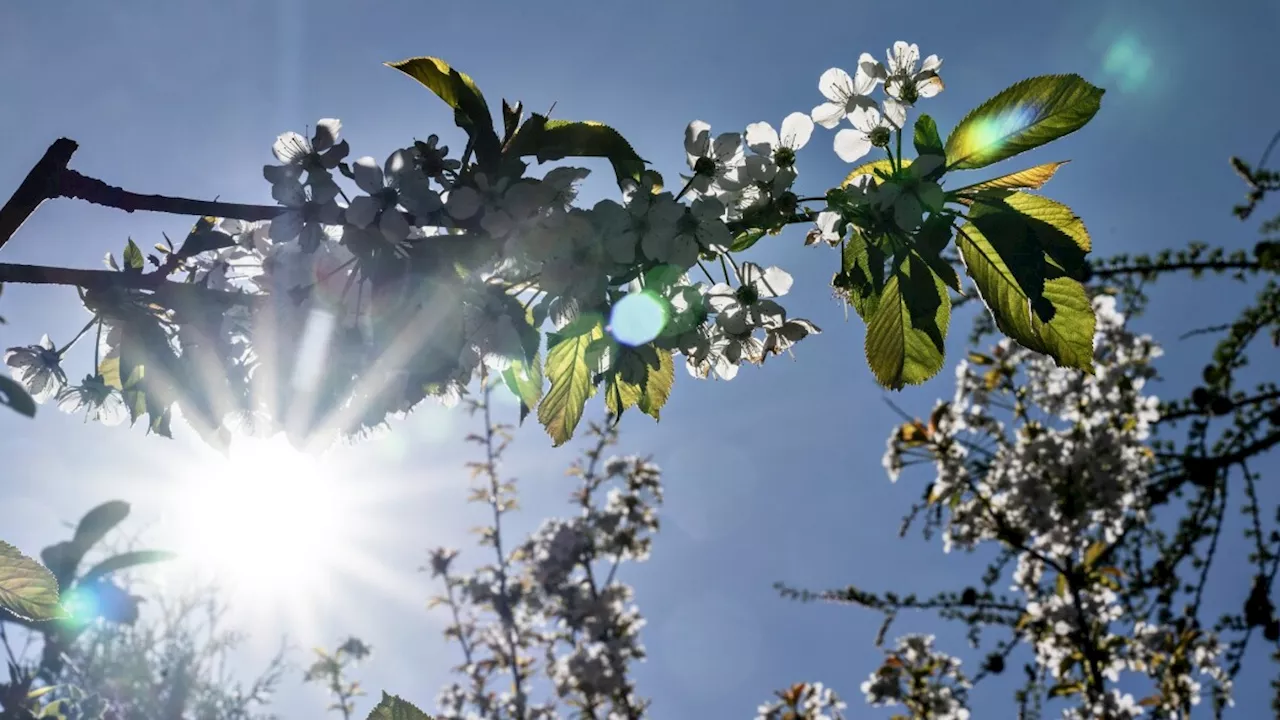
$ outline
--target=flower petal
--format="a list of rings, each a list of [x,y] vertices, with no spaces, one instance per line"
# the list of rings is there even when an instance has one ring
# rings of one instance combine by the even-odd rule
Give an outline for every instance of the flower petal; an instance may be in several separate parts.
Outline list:
[[[819,91],[830,101],[843,105],[851,96],[855,94],[853,78],[845,71],[839,68],[830,68],[822,74],[819,80]]]
[[[403,215],[393,208],[387,208],[382,212],[379,222],[379,228],[383,235],[389,242],[396,243],[404,241],[410,235],[411,227]]]
[[[942,61],[936,54],[932,54],[925,59],[921,68],[921,72],[936,72],[942,65]]]
[[[781,145],[794,150],[798,150],[804,147],[810,139],[814,128],[814,122],[810,117],[800,112],[795,112],[788,115],[781,124]]]
[[[477,191],[470,187],[462,186],[450,191],[445,204],[446,209],[453,218],[460,220],[465,220],[475,215],[481,204],[481,197]]]
[[[812,120],[827,129],[832,129],[839,125],[840,121],[846,117],[846,105],[842,103],[827,102],[815,107],[811,113]]]
[[[863,52],[859,58],[858,71],[866,75],[871,78],[873,83],[881,82],[887,78],[888,74],[884,65],[877,60],[869,53]]]
[[[352,199],[345,213],[346,222],[361,229],[369,227],[374,221],[381,206],[374,198],[367,196],[359,196]]]
[[[884,117],[897,128],[902,128],[905,126],[907,113],[907,105],[892,97],[886,97],[884,103]]]
[[[745,165],[746,174],[753,182],[768,182],[773,179],[777,172],[777,165],[765,156],[755,155],[746,158]]]
[[[735,132],[727,132],[719,135],[715,138],[712,157],[719,163],[730,165],[740,164],[744,155],[742,136]]]
[[[295,180],[293,181],[279,183],[272,186],[272,196],[281,204],[290,207],[300,207],[306,203],[306,196],[304,188],[302,184]]]
[[[834,148],[836,153],[843,161],[851,163],[855,162],[868,154],[872,146],[870,140],[866,134],[856,130],[844,129],[837,132],[834,141]]]
[[[366,156],[358,159],[353,165],[353,173],[355,182],[362,191],[371,194],[379,192],[385,188],[384,174],[382,169],[373,157]]]
[[[750,124],[746,128],[745,138],[747,145],[751,150],[759,155],[767,157],[771,156],[775,148],[779,146],[779,135],[768,122],[759,122]]]
[[[323,152],[333,147],[337,141],[341,126],[341,120],[332,118],[325,118],[318,121],[316,127],[312,142],[313,149],[317,152]]]
[[[780,297],[786,295],[793,285],[793,279],[790,274],[778,267],[772,266],[758,273],[753,280],[753,284],[761,297]]]
[[[919,47],[915,44],[909,44],[904,41],[896,41],[889,56],[890,62],[890,74],[912,74],[919,59]]]
[[[687,126],[685,134],[685,150],[687,154],[696,157],[701,157],[706,155],[710,147],[710,125],[704,121],[694,120]]]
[[[285,132],[278,137],[273,145],[273,153],[280,162],[286,164],[293,164],[300,163],[311,151],[310,143],[297,132]]]
[[[301,213],[295,210],[291,210],[275,217],[270,222],[270,236],[275,243],[279,244],[292,242],[297,239],[302,230],[303,222]]]

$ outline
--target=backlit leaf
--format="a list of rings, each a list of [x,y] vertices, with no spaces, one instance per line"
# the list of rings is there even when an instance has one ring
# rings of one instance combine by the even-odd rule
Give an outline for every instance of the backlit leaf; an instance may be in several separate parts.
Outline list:
[[[59,604],[58,583],[50,571],[6,542],[0,541],[0,608],[26,620],[45,621],[65,616]]]
[[[886,388],[899,389],[908,384],[919,384],[937,374],[943,366],[945,339],[950,316],[950,298],[945,285],[918,256],[912,254],[899,263],[886,283],[874,313],[868,321],[865,348],[868,362],[879,383]]]
[[[1028,189],[1039,189],[1052,178],[1057,170],[1070,161],[1057,161],[1043,164],[957,189],[956,193],[972,194],[987,190],[1005,189],[1009,190]]]
[[[455,123],[469,134],[478,159],[484,164],[497,163],[501,151],[499,139],[494,128],[493,118],[482,94],[471,77],[454,69],[441,59],[433,57],[416,57],[385,64],[417,80],[455,110]]]
[[[596,316],[581,316],[559,333],[548,333],[548,349],[544,371],[551,384],[538,407],[538,417],[556,446],[561,445],[571,437],[582,416],[585,403],[593,392],[592,373],[586,358],[587,347],[594,341],[604,336],[601,320]]]
[[[542,162],[570,157],[598,157],[608,159],[612,165],[619,184],[626,180],[639,181],[645,169],[645,162],[622,135],[609,126],[599,122],[554,120],[535,113],[519,129],[508,145],[505,152],[512,157],[535,156]]]
[[[367,717],[367,720],[433,720],[432,717],[402,698],[383,692],[381,701],[373,709]]]
[[[967,271],[1001,331],[1025,347],[1050,356],[1060,365],[1092,372],[1093,336],[1096,322],[1091,303],[1082,284],[1065,276],[1061,270],[1043,261],[1041,276],[1037,279],[1033,270],[1024,267],[1022,272],[1015,272],[993,243],[971,222],[963,227],[956,241]]]
[[[1088,122],[1098,111],[1104,90],[1090,84],[1077,74],[1040,76],[1020,81],[988,100],[968,114],[956,127],[948,138],[945,146],[949,169],[974,169],[986,166],[1048,143],[1077,130]]]

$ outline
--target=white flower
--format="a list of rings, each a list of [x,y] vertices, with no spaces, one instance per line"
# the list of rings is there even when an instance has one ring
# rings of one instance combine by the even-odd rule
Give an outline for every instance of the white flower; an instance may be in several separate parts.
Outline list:
[[[883,147],[888,143],[893,126],[875,105],[856,108],[848,117],[854,129],[843,129],[836,133],[834,140],[834,148],[837,155],[845,162],[855,162],[866,156],[873,146]]]
[[[60,392],[57,397],[59,409],[72,414],[83,411],[87,420],[94,420],[109,426],[116,425],[123,421],[127,414],[123,399],[114,388],[107,386],[101,375],[88,375],[80,385],[68,387]]]
[[[5,363],[11,367],[13,376],[27,391],[37,403],[42,403],[56,395],[67,384],[67,378],[60,365],[61,356],[46,333],[37,345],[8,348],[5,354]]]
[[[469,343],[479,355],[483,363],[492,370],[503,371],[515,360],[524,358],[524,347],[515,322],[510,315],[512,299],[503,292],[483,287],[474,292],[471,299],[464,307],[464,331]],[[520,310],[517,302],[515,309]]]
[[[397,206],[403,206],[418,219],[423,219],[443,206],[438,194],[430,188],[426,177],[415,167],[413,150],[397,150],[387,159],[384,170],[372,157],[362,157],[354,163],[353,172],[356,183],[367,195],[354,198],[346,212],[346,221],[361,229],[368,228],[376,222],[381,233],[389,242],[400,243],[410,236],[411,226],[407,219],[398,211]]]
[[[317,124],[313,138],[309,141],[297,132],[287,132],[279,136],[273,145],[273,153],[282,166],[264,166],[264,177],[273,184],[299,179],[303,171],[307,172],[311,181],[324,177],[344,159],[350,150],[347,141],[337,141],[342,123],[337,119],[321,119]]]
[[[552,295],[574,297],[585,307],[594,307],[605,299],[606,279],[604,249],[592,226],[581,210],[570,213],[560,213],[565,218],[557,235],[558,241],[543,262],[538,285]]]
[[[773,179],[779,168],[793,168],[795,161],[795,153],[806,145],[812,135],[813,121],[803,113],[796,112],[789,115],[783,120],[780,134],[767,123],[761,122],[748,125],[746,129],[746,143],[754,154],[746,158],[746,170],[751,179],[758,182],[767,182]]]
[[[907,110],[919,99],[936,96],[944,86],[938,71],[942,62],[935,54],[927,57],[918,73],[915,68],[921,54],[917,45],[899,41],[887,52],[888,68],[882,65],[868,54],[863,55],[859,66],[877,81],[884,82],[887,98],[885,104],[885,112],[898,127],[904,127]]]
[[[695,173],[689,181],[689,188],[700,195],[712,193],[713,189],[724,192],[730,192],[740,189],[744,183],[742,172],[745,161],[745,156],[741,135],[737,133],[724,133],[712,139],[710,125],[702,121],[693,121],[686,127],[685,146],[687,164]]]
[[[647,259],[660,263],[673,265],[684,270],[695,264],[700,248],[700,231],[708,242],[719,242],[728,236],[728,229],[718,220],[724,206],[713,198],[702,198],[694,203],[695,211],[676,202],[669,193],[650,195],[635,194],[628,208],[633,217],[641,249]],[[703,226],[704,221],[717,223],[725,232],[719,235],[711,225]]]
[[[704,197],[696,200],[689,206],[683,217],[678,220],[676,226],[676,244],[687,245],[683,238],[691,239],[698,252],[722,253],[727,251],[733,240],[731,232],[722,220],[725,210],[724,203],[713,197]],[[693,264],[692,259],[688,265],[682,266],[687,268]]]
[[[601,242],[607,255],[611,261],[620,265],[629,265],[635,262],[637,248],[639,244],[639,234],[635,218],[627,208],[612,200],[605,199],[597,203],[592,209],[592,219],[602,235]],[[671,230],[674,232],[674,221]]]
[[[783,352],[790,352],[790,348],[797,342],[811,335],[821,334],[821,330],[813,323],[804,319],[797,318],[787,320],[778,327],[766,328],[766,337],[763,347],[764,355],[777,355]]]
[[[720,326],[702,324],[688,331],[678,338],[677,343],[680,352],[686,356],[686,368],[691,376],[699,378],[706,378],[714,374],[720,379],[731,380],[736,376],[738,369],[737,365],[729,361],[724,355],[729,343],[729,339]]]
[[[776,266],[765,269],[751,262],[744,262],[741,267],[741,284],[736,290],[723,283],[715,284],[708,293],[708,303],[718,314],[715,321],[729,333],[742,333],[757,328],[778,328],[785,320],[785,310],[771,298],[785,296],[794,282],[790,275]]]
[[[324,224],[337,222],[338,210],[334,201],[339,189],[330,177],[310,184],[305,187],[295,179],[282,181],[272,186],[272,196],[288,209],[270,221],[269,235],[275,243],[287,243],[297,240],[304,251],[313,251],[324,238]],[[313,218],[307,216],[307,205],[318,206]]]
[[[811,113],[812,119],[818,124],[829,129],[835,128],[843,118],[847,117],[857,109],[874,105],[874,101],[867,96],[875,86],[875,79],[859,68],[853,77],[840,68],[830,68],[821,75],[819,82],[819,90],[829,101],[815,107]]]
[[[805,246],[813,245],[819,242],[824,242],[834,247],[840,243],[843,238],[837,227],[843,218],[840,213],[829,211],[821,211],[815,220],[816,228],[806,233]]]

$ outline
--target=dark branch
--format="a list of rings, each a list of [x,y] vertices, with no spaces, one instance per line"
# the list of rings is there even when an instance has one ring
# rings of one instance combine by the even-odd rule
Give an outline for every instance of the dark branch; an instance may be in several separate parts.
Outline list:
[[[56,195],[59,179],[79,145],[70,139],[60,138],[50,145],[40,160],[34,165],[10,199],[0,210],[0,248],[4,245],[43,201]]]
[[[62,197],[73,198],[130,212],[141,210],[192,216],[211,216],[249,221],[259,221],[272,219],[288,209],[282,206],[269,206],[198,200],[157,195],[147,195],[130,192],[71,170],[63,170],[58,185],[58,194]]]

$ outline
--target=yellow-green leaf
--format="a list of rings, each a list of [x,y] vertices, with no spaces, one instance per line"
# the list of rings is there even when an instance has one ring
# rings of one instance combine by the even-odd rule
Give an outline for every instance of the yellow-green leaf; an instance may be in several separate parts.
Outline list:
[[[536,156],[540,162],[571,157],[599,157],[608,159],[613,167],[619,183],[628,180],[639,182],[645,169],[645,162],[622,135],[614,129],[600,122],[553,120],[535,113],[520,128],[504,150],[511,157]]]
[[[26,620],[46,621],[65,616],[59,604],[59,590],[57,580],[49,570],[34,560],[24,555],[8,543],[0,541],[0,608]]]
[[[936,375],[942,368],[944,359],[944,342],[950,315],[950,298],[945,285],[917,255],[913,254],[899,264],[885,285],[874,314],[868,322],[865,345],[867,360],[878,381],[884,387],[899,389],[908,384],[919,384]]]
[[[367,720],[433,720],[431,716],[427,714],[409,702],[397,696],[388,694],[384,691],[380,702],[373,709],[367,717]]]
[[[1088,122],[1098,111],[1104,90],[1090,84],[1077,74],[1034,77],[1018,82],[985,102],[967,115],[955,128],[945,143],[949,169],[974,169],[986,166],[1048,143],[1077,130]]]
[[[659,364],[657,368],[651,368],[644,392],[637,405],[641,412],[651,416],[656,420],[660,420],[660,411],[669,398],[673,387],[675,374],[673,357],[671,353],[661,349],[657,350]]]
[[[472,139],[478,159],[484,162],[496,162],[500,152],[500,142],[494,129],[493,118],[482,94],[471,77],[451,67],[441,59],[433,57],[416,57],[385,64],[402,72],[418,81],[455,110],[455,122],[466,131]]]
[[[1015,272],[993,245],[973,223],[963,226],[956,239],[961,258],[999,329],[1024,347],[1050,356],[1060,365],[1093,372],[1093,336],[1096,322],[1091,303],[1083,286],[1048,263],[1044,263],[1038,279],[1033,270]]]
[[[542,396],[544,381],[541,358],[539,354],[535,353],[531,362],[519,360],[514,361],[502,374],[503,381],[521,403],[520,418],[522,422],[533,407],[537,407],[538,403]]]
[[[1057,161],[1039,165],[957,189],[955,192],[970,194],[988,190],[1004,189],[1008,190],[1029,189],[1039,189],[1053,177],[1059,168],[1070,161]]]
[[[592,373],[586,358],[586,351],[591,342],[604,337],[603,329],[599,317],[580,317],[561,333],[549,333],[545,373],[550,382],[550,387],[538,406],[538,418],[552,439],[554,447],[561,445],[571,437],[582,416],[584,407],[593,390]]]
[[[846,176],[845,180],[841,183],[841,187],[847,187],[860,177],[865,176],[871,176],[878,182],[882,181],[882,175],[893,174],[893,162],[886,158],[868,162],[858,166]],[[903,159],[904,167],[910,167],[911,161],[907,159]]]

